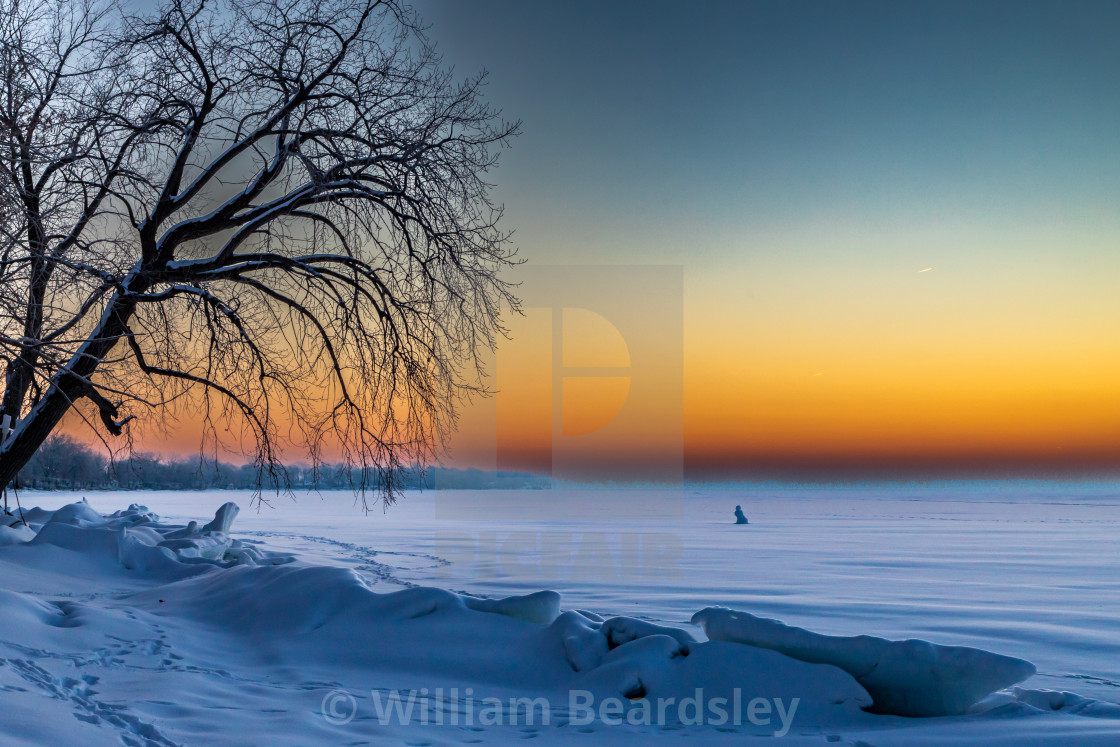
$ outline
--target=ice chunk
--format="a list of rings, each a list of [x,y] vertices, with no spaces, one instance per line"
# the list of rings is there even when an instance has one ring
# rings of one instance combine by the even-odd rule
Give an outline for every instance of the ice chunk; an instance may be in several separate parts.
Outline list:
[[[167,532],[163,534],[163,538],[168,540],[194,537],[199,534],[198,525],[197,521],[191,520],[185,528]]]
[[[568,611],[561,614],[552,624],[551,630],[560,638],[565,657],[575,672],[591,670],[598,667],[609,651],[607,639],[601,632],[598,623],[575,611]]]
[[[234,519],[239,512],[239,508],[234,502],[227,502],[220,507],[217,511],[214,519],[203,527],[203,532],[219,532],[228,533]]]
[[[148,507],[135,503],[130,505],[127,509],[117,511],[107,515],[105,518],[117,526],[133,526],[157,522],[159,517],[148,509]]]
[[[31,509],[28,513],[46,522],[40,525],[32,524],[31,529],[42,526],[35,535],[28,530],[15,535],[9,532],[0,537],[0,545],[9,539],[16,541],[21,537],[33,545],[51,545],[108,560],[129,570],[170,579],[187,577],[204,571],[203,565],[226,567],[239,564],[268,565],[290,562],[291,558],[264,553],[228,536],[227,532],[239,510],[236,504],[229,502],[219,508],[213,520],[200,530],[195,520],[185,526],[164,524],[144,506],[133,504],[127,509],[104,516],[98,513],[83,500],[52,512]]]
[[[969,647],[939,645],[921,640],[894,641],[870,636],[841,637],[820,634],[742,612],[720,607],[709,607],[695,614],[691,621],[702,627],[710,640],[735,642],[774,650],[796,659],[812,663],[831,664],[851,674],[872,696],[874,702],[869,711],[913,717],[963,714],[984,696],[1030,677],[1036,670],[1030,662]]]
[[[146,538],[128,530],[103,527],[81,526],[52,520],[28,543],[33,546],[52,545],[86,555],[91,558],[100,558],[118,564],[126,569],[146,573],[159,573],[173,577],[182,575],[174,554],[165,548],[155,547],[145,542]]]
[[[805,705],[805,718],[809,712],[853,715],[873,702],[868,693],[850,675],[834,667],[797,661],[768,650],[718,641],[696,642],[688,632],[634,618],[616,617],[600,623],[573,611],[565,612],[548,628],[548,638],[559,641],[564,658],[577,678],[580,688],[632,701],[648,698],[693,698],[699,686],[706,697],[722,698],[724,703],[751,701],[755,696],[782,697],[789,695]]]
[[[164,540],[164,536],[154,529],[147,526],[139,525],[134,525],[123,530],[127,534],[141,540],[145,544],[151,546],[155,546],[160,544]]]
[[[554,591],[541,591],[521,596],[513,596],[500,599],[483,599],[471,597],[463,597],[467,607],[474,610],[505,615],[512,618],[545,625],[551,624],[559,615],[560,595]]]
[[[203,558],[211,560],[219,560],[223,559],[227,551],[231,548],[232,540],[223,534],[215,534],[188,538],[168,539],[159,543],[160,546],[168,549],[181,558]]]
[[[635,641],[642,641],[639,645],[626,649],[629,656],[636,651],[649,649],[658,651],[657,659],[669,659],[688,655],[697,642],[687,631],[628,617],[615,617],[603,622],[595,621],[576,611],[568,611],[559,616],[552,625],[552,630],[560,637],[566,658],[574,670],[578,672],[593,669],[612,658],[610,653]]]
[[[665,635],[675,640],[677,651],[683,655],[687,655],[696,641],[692,635],[681,629],[658,625],[643,620],[627,617],[614,617],[604,622],[601,630],[606,637],[610,648],[614,649],[623,644],[640,638],[656,635]]]

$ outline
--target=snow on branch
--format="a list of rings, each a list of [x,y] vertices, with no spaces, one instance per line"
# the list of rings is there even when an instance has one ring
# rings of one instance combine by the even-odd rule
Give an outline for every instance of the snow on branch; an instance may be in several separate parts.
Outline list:
[[[501,332],[500,313],[518,306],[500,272],[517,261],[485,177],[518,129],[481,96],[485,74],[459,80],[443,64],[413,11],[395,3],[364,0],[169,1],[151,15],[127,16],[113,2],[50,3],[36,7],[0,0],[0,74],[8,95],[0,116],[0,187],[6,194],[0,250],[0,350],[5,368],[1,411],[19,423],[0,453],[0,483],[7,483],[71,408],[91,403],[108,435],[127,434],[126,422],[198,413],[207,449],[245,448],[265,480],[283,484],[282,454],[337,454],[381,486],[393,486],[393,472],[430,459],[445,442],[461,399],[482,391],[479,358]]]

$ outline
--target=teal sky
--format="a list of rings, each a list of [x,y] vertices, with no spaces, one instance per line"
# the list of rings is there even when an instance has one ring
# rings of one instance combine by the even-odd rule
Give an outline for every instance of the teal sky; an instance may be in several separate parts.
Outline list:
[[[464,71],[489,68],[491,98],[526,126],[497,176],[501,195],[512,209],[526,254],[563,252],[571,261],[592,260],[607,252],[616,260],[679,261],[684,253],[702,263],[739,251],[735,240],[746,229],[755,234],[823,224],[883,231],[939,225],[993,229],[1009,221],[1113,221],[1120,181],[1120,5],[1113,3],[853,3],[819,2],[650,3],[440,2],[418,4],[447,59]]]
[[[946,2],[464,2],[433,0],[417,4],[447,60],[465,74],[485,67],[491,74],[488,97],[525,126],[493,177],[523,258],[540,263],[678,263],[684,271],[684,417],[686,464],[694,471],[734,472],[743,464],[866,465],[1021,465],[1120,466],[1120,176],[1120,2]],[[467,442],[485,427],[467,418]]]

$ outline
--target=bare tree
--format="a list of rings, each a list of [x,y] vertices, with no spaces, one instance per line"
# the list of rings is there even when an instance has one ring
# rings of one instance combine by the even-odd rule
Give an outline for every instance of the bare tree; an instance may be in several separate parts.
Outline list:
[[[320,464],[325,450],[338,450],[390,502],[400,466],[430,459],[453,427],[457,403],[481,388],[479,357],[501,331],[499,313],[518,304],[499,272],[516,261],[485,178],[516,129],[481,97],[484,74],[459,81],[442,64],[413,13],[392,0],[170,0],[154,16],[134,17],[101,0],[0,0],[0,181],[4,243],[0,248],[0,343],[6,367],[0,411],[16,424],[0,448],[0,485],[7,485],[68,412],[76,413],[107,440],[128,435],[131,420],[173,410],[202,419],[206,448],[248,443],[261,480],[282,483],[284,450],[296,448]]]

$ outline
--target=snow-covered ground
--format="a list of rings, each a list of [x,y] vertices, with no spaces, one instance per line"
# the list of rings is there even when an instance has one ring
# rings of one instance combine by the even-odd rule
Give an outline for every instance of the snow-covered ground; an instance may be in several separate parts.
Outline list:
[[[135,503],[147,506],[105,520],[82,508],[28,516],[40,534],[4,532],[0,549],[0,744],[495,744],[535,738],[554,744],[622,744],[661,736],[730,744],[752,734],[808,744],[1115,744],[1120,742],[1120,554],[1120,485],[1103,483],[967,482],[917,485],[787,486],[669,490],[433,491],[411,495],[386,513],[360,514],[349,494],[329,493],[277,500],[259,512],[239,493],[88,493],[91,508],[106,515]],[[82,494],[24,492],[22,502],[49,512],[81,499]],[[243,507],[227,535],[212,517],[227,500]],[[893,712],[967,712],[926,718],[868,713],[860,707]],[[509,698],[539,698],[533,723]],[[735,526],[734,505],[741,504],[751,524]],[[976,694],[1008,687],[973,706]]]

